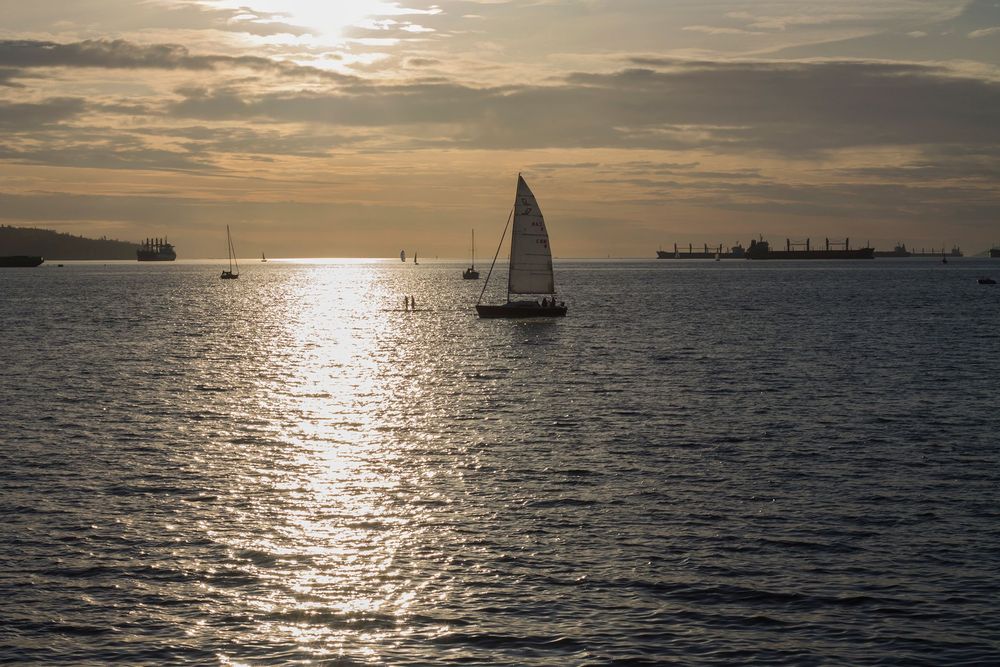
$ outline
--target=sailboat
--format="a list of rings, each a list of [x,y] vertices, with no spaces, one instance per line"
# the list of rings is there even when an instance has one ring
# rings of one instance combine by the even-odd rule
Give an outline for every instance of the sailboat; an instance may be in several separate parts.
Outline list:
[[[472,231],[472,259],[471,266],[463,272],[463,279],[479,279],[480,275],[478,271],[475,270],[474,261],[475,257],[474,228]]]
[[[476,307],[479,318],[561,317],[566,315],[567,309],[563,303],[556,305],[551,252],[543,217],[533,193],[519,173],[517,185],[515,202]],[[506,303],[495,305],[482,304],[482,300],[511,219],[513,222],[511,240]],[[547,295],[541,303],[534,300],[511,301],[511,295]]]
[[[227,225],[227,239],[229,263],[229,270],[222,271],[220,278],[223,279],[238,279],[239,275],[238,262],[236,261],[234,247],[231,238],[229,225]],[[233,269],[235,263],[236,268],[235,273]]]
[[[418,264],[417,258],[417,254],[418,253],[414,252],[414,263],[415,265]]]
[[[405,250],[401,250],[400,253],[400,260],[405,263],[406,259],[405,254]]]
[[[262,252],[261,262],[267,262],[267,260],[264,253]]]

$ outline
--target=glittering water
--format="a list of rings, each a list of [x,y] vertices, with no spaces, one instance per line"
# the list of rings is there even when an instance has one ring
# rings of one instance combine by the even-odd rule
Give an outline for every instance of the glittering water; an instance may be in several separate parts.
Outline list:
[[[557,262],[557,283],[571,310],[565,320],[520,322],[475,320],[472,309],[482,282],[461,280],[462,264],[378,262],[253,263],[234,281],[220,281],[216,264],[72,264],[0,271],[0,597],[0,659],[46,663],[148,663],[539,664],[986,664],[1000,660],[1000,504],[1000,288],[976,284],[978,274],[1000,273],[1000,261],[965,259],[944,266],[925,259],[850,263]],[[402,312],[403,295],[415,296],[418,312]]]

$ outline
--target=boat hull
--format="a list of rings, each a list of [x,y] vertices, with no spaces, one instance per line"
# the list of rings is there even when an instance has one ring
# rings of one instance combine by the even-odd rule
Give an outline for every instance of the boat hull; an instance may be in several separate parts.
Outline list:
[[[479,272],[471,269],[467,269],[467,270],[463,272],[463,279],[470,280],[476,280],[480,278]]]
[[[566,305],[550,306],[545,307],[533,302],[525,303],[510,303],[499,305],[490,305],[480,304],[476,306],[477,313],[481,319],[511,319],[565,317],[567,310]]]
[[[867,248],[847,250],[843,249],[819,250],[782,250],[776,251],[752,247],[747,253],[747,257],[752,260],[808,260],[873,259],[875,255],[873,248]]]
[[[229,271],[223,271],[220,278],[224,280],[235,279],[239,279],[239,274],[235,274]]]
[[[39,256],[4,256],[0,258],[0,267],[8,268],[21,267],[36,267],[43,263],[43,258]]]

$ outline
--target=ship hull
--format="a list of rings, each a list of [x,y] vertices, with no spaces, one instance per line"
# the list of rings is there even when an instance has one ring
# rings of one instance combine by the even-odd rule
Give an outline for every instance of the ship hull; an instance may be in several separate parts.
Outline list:
[[[746,250],[740,245],[732,247],[728,252],[721,252],[707,249],[702,251],[695,251],[689,248],[687,252],[679,250],[669,251],[657,250],[657,259],[746,259]]]
[[[44,259],[39,256],[19,256],[6,256],[0,257],[0,267],[5,268],[17,268],[36,267],[43,263]]]
[[[768,250],[758,251],[754,248],[747,252],[747,258],[755,260],[832,260],[855,259],[873,259],[875,255],[873,248],[867,248],[851,250],[795,250],[773,251]]]
[[[548,306],[544,307],[534,302],[514,302],[500,305],[488,305],[480,304],[476,306],[477,313],[481,319],[514,319],[552,317],[564,317],[567,312],[567,307],[563,305],[557,306]]]
[[[154,261],[173,261],[177,258],[175,253],[166,254],[162,253],[151,252],[141,251],[137,251],[137,260],[141,262]]]
[[[989,256],[992,258],[1000,258],[1000,248],[992,248],[989,252]]]

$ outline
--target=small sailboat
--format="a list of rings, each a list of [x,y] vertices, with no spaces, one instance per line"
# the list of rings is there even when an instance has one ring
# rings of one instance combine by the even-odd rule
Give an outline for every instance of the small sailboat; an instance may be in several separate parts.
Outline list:
[[[479,279],[480,275],[478,271],[475,268],[474,263],[475,255],[474,232],[474,228],[472,231],[472,261],[470,267],[466,269],[463,273],[463,279]]]
[[[220,278],[223,279],[239,279],[239,274],[238,263],[236,260],[234,246],[231,239],[230,229],[227,224],[227,240],[229,264],[229,270],[222,271]],[[233,270],[235,263],[235,271]]]
[[[417,258],[417,254],[418,253],[414,252],[414,264],[417,265],[418,263]]]
[[[551,251],[543,217],[533,193],[519,173],[515,202],[476,307],[479,318],[564,317],[568,309],[563,303],[556,305]],[[511,219],[513,222],[511,240],[506,303],[495,305],[482,304],[482,300]],[[512,295],[546,295],[540,304],[537,300],[510,300]]]
[[[405,250],[401,250],[400,253],[400,260],[405,263],[406,259],[405,252]]]
[[[262,252],[261,262],[263,263],[268,261],[267,260],[265,254]]]

